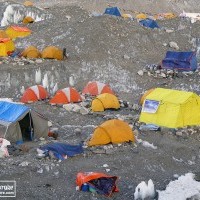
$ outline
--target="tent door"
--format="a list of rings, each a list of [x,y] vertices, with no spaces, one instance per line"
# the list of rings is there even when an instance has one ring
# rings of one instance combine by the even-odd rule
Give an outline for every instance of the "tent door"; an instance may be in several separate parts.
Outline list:
[[[31,141],[33,140],[33,136],[34,130],[33,125],[32,118],[30,113],[27,113],[25,117],[21,120],[19,122],[20,127],[22,135],[23,142],[24,141]]]

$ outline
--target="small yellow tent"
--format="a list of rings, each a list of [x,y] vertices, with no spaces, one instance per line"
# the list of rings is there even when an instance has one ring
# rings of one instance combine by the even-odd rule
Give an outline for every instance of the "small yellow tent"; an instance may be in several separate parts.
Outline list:
[[[22,22],[22,23],[26,24],[35,22],[34,21],[34,19],[32,17],[28,16],[24,18]]]
[[[162,14],[158,14],[154,15],[154,19],[156,20],[157,19],[172,19],[176,17],[178,17],[173,13],[160,13]]]
[[[62,50],[61,50],[58,48],[53,46],[49,46],[47,47],[43,50],[41,54],[42,54],[42,58],[51,59],[63,60],[63,54]]]
[[[128,123],[125,122],[121,120],[115,119],[111,120],[109,120],[105,122],[99,126],[95,129],[93,134],[91,138],[88,142],[89,147],[90,146],[99,145],[103,145],[111,143],[117,143],[130,142],[130,141],[134,142],[135,140],[134,134]]]
[[[92,102],[91,108],[93,112],[101,112],[105,110],[106,109],[118,109],[120,108],[120,104],[116,96],[112,94],[107,93],[103,93],[103,94],[98,95]]]
[[[133,18],[132,15],[128,14],[122,14],[122,17],[126,19],[132,19]]]
[[[5,56],[9,56],[7,55],[15,50],[15,46],[13,42],[10,38],[0,38],[0,56],[4,57]]]
[[[148,96],[147,94],[142,110],[139,121],[144,122],[149,124],[153,124],[166,127],[173,128],[183,127],[189,125],[200,125],[200,97],[196,94],[192,92],[188,92],[168,89],[159,88],[155,88]]]
[[[23,57],[32,58],[40,58],[41,56],[40,52],[39,51],[36,47],[32,46],[29,46],[28,48],[24,50],[21,54]]]
[[[33,6],[33,3],[30,1],[26,1],[23,3],[25,4],[23,5],[28,7],[29,6]]]
[[[0,31],[0,38],[9,38],[5,31],[1,30]]]
[[[26,27],[14,26],[15,25],[8,27],[6,30],[6,34],[12,39],[14,39],[18,37],[26,37],[31,34],[31,30]]]
[[[136,15],[136,19],[146,19],[147,17],[147,15],[143,13],[139,13],[141,14]]]

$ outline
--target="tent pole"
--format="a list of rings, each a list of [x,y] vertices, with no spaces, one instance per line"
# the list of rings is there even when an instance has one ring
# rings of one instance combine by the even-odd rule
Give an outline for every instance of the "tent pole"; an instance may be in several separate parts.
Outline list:
[[[33,130],[32,125],[31,121],[32,123],[31,118],[31,112],[29,110],[29,115],[30,123],[30,127],[31,131],[30,129],[31,133],[30,131],[31,137],[31,142],[33,139],[33,131],[32,128]]]
[[[4,139],[7,133],[8,127],[9,126],[6,126],[6,130],[4,135]]]

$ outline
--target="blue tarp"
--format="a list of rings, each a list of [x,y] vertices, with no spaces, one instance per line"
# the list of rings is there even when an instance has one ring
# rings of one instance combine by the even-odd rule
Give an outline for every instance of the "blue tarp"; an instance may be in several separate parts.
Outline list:
[[[82,144],[78,145],[71,145],[63,143],[52,143],[45,145],[39,148],[44,151],[48,154],[50,150],[51,151],[52,151],[55,157],[60,160],[64,160],[64,156],[66,156],[66,155],[70,157],[74,156],[74,155],[83,153],[83,151]]]
[[[24,114],[31,109],[23,105],[19,104],[12,103],[8,102],[0,101],[0,121],[2,121],[8,123],[14,122],[16,121]]]
[[[108,9],[107,7],[104,14],[107,14],[117,16],[121,16],[121,14],[118,8],[119,7],[109,7]]]
[[[197,63],[196,52],[183,52],[167,51],[165,58],[162,60],[161,67],[167,69],[176,69],[182,71],[195,71],[197,68]]]
[[[148,19],[140,20],[139,22],[142,26],[153,29],[156,28],[160,28],[155,20],[154,20],[147,18]]]

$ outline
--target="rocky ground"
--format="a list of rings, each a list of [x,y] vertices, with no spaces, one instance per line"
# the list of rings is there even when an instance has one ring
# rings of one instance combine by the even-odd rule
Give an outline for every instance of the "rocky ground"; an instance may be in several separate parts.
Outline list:
[[[191,24],[190,20],[178,18],[158,22],[162,29],[151,30],[140,26],[136,20],[127,20],[110,16],[93,16],[92,11],[102,12],[105,2],[100,5],[84,1],[80,3],[59,1],[59,3],[45,1],[41,2],[35,1],[36,5],[49,7],[48,12],[54,16],[47,20],[27,25],[33,32],[30,37],[15,40],[17,48],[22,49],[30,45],[35,45],[41,50],[48,45],[54,45],[62,48],[66,47],[69,59],[64,61],[15,59],[0,58],[1,75],[1,97],[8,97],[18,101],[21,94],[21,89],[35,84],[35,71],[40,69],[43,77],[46,73],[49,78],[49,88],[51,92],[54,85],[58,83],[59,89],[68,86],[68,79],[73,74],[75,78],[75,87],[80,91],[89,80],[98,80],[110,84],[120,98],[134,104],[138,103],[139,98],[144,91],[153,87],[163,87],[193,91],[199,94],[199,69],[192,74],[180,73],[172,76],[170,71],[164,71],[152,68],[151,64],[159,64],[167,50],[198,50],[199,28],[199,22]],[[0,167],[0,180],[17,180],[17,199],[105,199],[102,196],[76,191],[75,186],[76,174],[81,171],[93,171],[106,172],[106,169],[110,169],[110,174],[119,176],[118,184],[120,192],[113,195],[112,199],[134,199],[134,190],[138,183],[152,179],[157,190],[163,190],[170,181],[176,179],[178,175],[182,175],[189,172],[197,173],[200,162],[199,135],[199,127],[191,127],[186,129],[172,130],[164,128],[157,132],[151,131],[134,131],[139,140],[134,144],[113,145],[94,148],[86,148],[84,154],[60,162],[48,159],[36,159],[36,148],[50,141],[38,141],[24,144],[29,148],[29,152],[24,152],[1,160]],[[71,144],[77,144],[89,137],[95,127],[109,118],[123,118],[133,126],[133,130],[139,127],[138,123],[134,124],[134,120],[138,118],[138,111],[131,108],[122,108],[118,111],[107,111],[100,115],[89,114],[85,115],[73,112],[69,112],[60,107],[53,107],[43,101],[29,105],[44,115],[50,120],[54,122],[52,128],[60,134],[57,140]],[[193,2],[179,1],[171,2],[169,4],[152,8],[149,12],[162,11],[168,7],[173,12],[178,4],[195,12],[198,6],[190,7]],[[138,3],[132,9],[142,10],[143,6]],[[144,145],[143,141],[147,141],[154,146]],[[130,2],[126,1],[123,6],[130,6]],[[148,2],[144,8],[145,12],[149,8]],[[104,168],[105,163],[108,167]],[[83,6],[83,9],[77,6]]]

